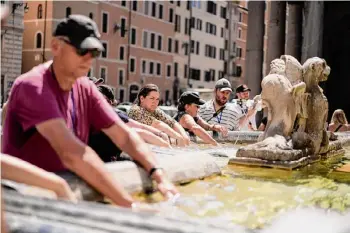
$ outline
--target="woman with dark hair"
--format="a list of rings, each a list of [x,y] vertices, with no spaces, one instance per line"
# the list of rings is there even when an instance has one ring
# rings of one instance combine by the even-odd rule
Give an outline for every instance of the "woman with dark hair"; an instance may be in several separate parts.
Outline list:
[[[210,130],[223,133],[225,135],[228,133],[227,129],[217,124],[210,125],[198,116],[198,112],[200,105],[204,105],[205,101],[201,99],[197,93],[191,92],[185,92],[180,96],[178,108],[178,112],[174,118],[186,131],[188,131],[191,136],[197,136],[207,143],[217,146],[219,145],[208,133],[206,130]]]
[[[172,118],[161,110],[158,106],[160,97],[159,88],[154,84],[146,84],[139,92],[137,98],[134,105],[131,108],[129,112],[129,117],[135,120],[144,124],[152,126],[164,132],[171,137],[179,140],[179,145],[189,145],[190,140],[183,127]]]
[[[136,131],[145,142],[162,147],[166,147],[171,148],[170,144],[169,144],[167,135],[156,129],[152,127],[138,122],[131,119],[124,113],[114,108],[115,111],[123,122]],[[108,162],[121,160],[120,155],[122,151],[118,148],[104,132],[101,131],[92,133],[89,138],[89,145],[100,157],[104,162]],[[115,96],[112,87],[103,84],[96,87],[103,95],[109,104],[113,105],[116,101],[115,100]]]

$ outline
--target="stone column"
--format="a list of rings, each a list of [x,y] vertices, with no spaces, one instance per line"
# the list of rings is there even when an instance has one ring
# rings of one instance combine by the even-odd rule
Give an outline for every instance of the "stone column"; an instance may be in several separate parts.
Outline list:
[[[251,96],[255,96],[255,95],[260,93],[261,89],[261,84],[263,68],[263,47],[265,26],[264,25],[265,1],[248,1],[248,25],[247,34],[246,53],[245,82],[251,89]]]
[[[289,1],[288,3],[287,12],[288,10],[287,19],[287,27],[286,44],[285,53],[294,57],[299,61],[301,60],[301,55],[302,33],[302,12],[303,2],[295,2]]]
[[[303,29],[302,56],[301,63],[303,63],[309,58],[316,56],[322,56],[322,52],[323,30],[323,25],[324,1],[305,1],[303,11],[304,12],[303,17]]]
[[[286,1],[270,1],[270,12],[267,33],[267,40],[266,65],[267,66],[266,73],[268,74],[270,70],[270,65],[271,61],[275,59],[280,57],[281,55],[285,54],[285,37],[286,15]]]

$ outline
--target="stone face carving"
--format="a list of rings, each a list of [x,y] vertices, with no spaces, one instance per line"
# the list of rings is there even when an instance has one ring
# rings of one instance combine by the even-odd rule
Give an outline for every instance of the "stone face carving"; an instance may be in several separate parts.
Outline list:
[[[261,96],[263,106],[268,108],[268,121],[264,133],[259,137],[259,142],[245,147],[238,150],[237,157],[244,157],[257,158],[267,160],[281,160],[283,161],[294,160],[307,155],[315,155],[328,152],[329,140],[325,129],[325,125],[328,113],[328,102],[321,89],[318,84],[322,81],[326,81],[330,72],[330,68],[327,64],[325,60],[317,57],[310,58],[302,65],[293,57],[289,55],[283,55],[280,59],[276,59],[271,62],[270,69],[270,73],[262,80],[261,85],[262,89]]]

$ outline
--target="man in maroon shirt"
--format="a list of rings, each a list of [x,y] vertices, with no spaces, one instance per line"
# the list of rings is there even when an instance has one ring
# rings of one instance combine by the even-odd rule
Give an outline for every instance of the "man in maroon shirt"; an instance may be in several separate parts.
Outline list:
[[[69,169],[81,177],[91,185],[118,205],[129,207],[133,205],[133,199],[116,181],[107,171],[96,153],[87,145],[90,129],[101,130],[120,148],[129,154],[144,167],[149,174],[158,184],[158,189],[165,195],[173,194],[177,192],[175,188],[168,180],[162,170],[158,168],[153,154],[139,136],[127,127],[114,112],[111,107],[97,89],[95,85],[86,78],[94,57],[98,57],[103,49],[96,23],[89,18],[81,15],[72,15],[57,25],[51,45],[53,61],[38,66],[16,79],[11,92],[5,122],[2,148],[4,153],[18,157],[48,171],[57,172]]]

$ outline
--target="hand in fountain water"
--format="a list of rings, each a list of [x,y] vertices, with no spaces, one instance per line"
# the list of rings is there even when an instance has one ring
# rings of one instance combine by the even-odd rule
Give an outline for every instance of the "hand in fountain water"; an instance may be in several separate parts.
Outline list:
[[[151,212],[156,213],[160,212],[159,209],[154,206],[153,206],[149,204],[137,202],[134,202],[132,205],[132,211],[139,212]]]
[[[226,127],[219,125],[214,125],[212,128],[212,130],[218,132],[222,133],[222,136],[226,137],[228,134],[228,129]]]
[[[152,178],[153,179],[157,182],[157,188],[162,194],[166,199],[170,199],[174,197],[176,195],[178,195],[178,192],[174,185],[171,183],[165,175],[163,171],[164,170],[158,169],[153,173]]]

